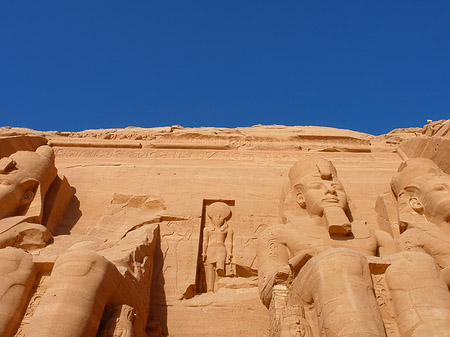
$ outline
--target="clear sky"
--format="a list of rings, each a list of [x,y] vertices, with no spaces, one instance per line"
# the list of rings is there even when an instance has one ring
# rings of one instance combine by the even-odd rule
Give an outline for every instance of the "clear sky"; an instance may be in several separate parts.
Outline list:
[[[339,127],[375,134],[385,133],[396,127],[424,126],[427,120],[450,119],[450,0],[310,1],[244,1],[185,1],[172,0],[156,1],[90,1],[2,0],[0,4],[0,126],[21,126],[41,130],[77,131],[85,129],[134,126],[149,127],[178,124],[184,126],[247,126],[259,124],[312,125]]]

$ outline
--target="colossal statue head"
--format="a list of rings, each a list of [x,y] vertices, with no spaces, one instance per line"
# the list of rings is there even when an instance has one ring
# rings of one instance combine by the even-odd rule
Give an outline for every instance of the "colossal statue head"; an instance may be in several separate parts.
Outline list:
[[[307,210],[310,215],[322,216],[324,209],[330,206],[335,206],[343,209],[347,209],[347,201],[346,194],[342,185],[338,179],[336,170],[332,163],[328,160],[322,159],[317,160],[305,160],[299,161],[289,170],[289,178],[292,186],[296,192],[296,199],[298,204],[303,208]]]
[[[18,215],[24,215],[32,202],[38,197],[37,202],[42,203],[46,193],[57,174],[57,172],[54,161],[54,154],[52,148],[48,146],[41,146],[35,152],[27,151],[18,151],[10,156],[0,159],[0,219],[7,217]]]
[[[403,162],[391,182],[392,189],[398,200],[399,214],[400,218],[406,214],[417,218],[424,217],[426,220],[444,229],[448,229],[450,220],[450,175],[445,174],[432,160],[424,158],[414,158]],[[402,233],[406,228],[407,222],[400,220],[400,229]]]
[[[289,171],[289,176],[291,191],[295,196],[295,200],[296,204],[306,211],[311,218],[326,223],[330,233],[337,234],[348,234],[351,229],[350,222],[346,214],[348,210],[348,204],[346,194],[342,185],[337,177],[337,173],[335,168],[329,160],[321,159],[305,159],[297,162]]]

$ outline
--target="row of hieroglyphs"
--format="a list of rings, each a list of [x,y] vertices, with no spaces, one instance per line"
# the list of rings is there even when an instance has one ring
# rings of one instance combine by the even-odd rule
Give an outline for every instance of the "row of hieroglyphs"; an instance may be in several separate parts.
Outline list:
[[[205,136],[195,135],[188,135],[175,137],[171,135],[172,136],[158,137],[150,142],[155,143],[166,143],[207,144],[228,145],[231,147],[260,147],[258,146],[269,147],[276,146],[289,147],[303,145],[317,145],[322,144],[345,145],[349,145],[358,147],[370,145],[370,139],[360,139],[351,137],[337,136],[317,136],[309,135],[293,137],[290,139],[277,139],[265,137],[264,138],[256,137],[248,137],[244,138],[234,137]]]
[[[331,137],[325,136],[303,136],[291,137],[287,139],[279,139],[255,137],[237,138],[239,137],[221,137],[217,136],[211,137],[189,135],[184,136],[158,137],[149,141],[140,142],[132,141],[117,141],[113,140],[103,141],[91,141],[83,139],[76,139],[69,140],[53,139],[49,142],[51,146],[74,147],[117,148],[150,148],[171,149],[175,148],[184,149],[213,149],[217,148],[225,150],[240,149],[267,149],[265,150],[293,149],[305,151],[316,150],[327,151],[327,149],[356,152],[370,152],[371,143],[370,139],[362,139],[350,137],[336,136]]]
[[[318,157],[318,153],[267,151],[254,151],[250,152],[223,150],[190,150],[176,149],[172,150],[156,149],[112,149],[90,148],[69,148],[55,147],[55,153],[56,157],[65,158],[124,158],[147,159],[171,159],[202,160],[219,160],[242,161],[278,162],[283,161],[290,162],[307,157]],[[334,158],[348,158],[348,153],[338,153],[327,153],[327,157],[331,156]],[[378,154],[371,154],[370,157],[375,156]],[[366,159],[368,154],[365,154]]]

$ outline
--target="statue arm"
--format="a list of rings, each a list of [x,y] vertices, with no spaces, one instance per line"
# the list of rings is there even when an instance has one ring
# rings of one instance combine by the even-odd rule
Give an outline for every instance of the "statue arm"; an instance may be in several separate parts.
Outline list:
[[[260,296],[264,304],[268,307],[270,303],[272,295],[272,287],[277,284],[284,284],[288,282],[292,275],[290,266],[289,265],[289,253],[287,247],[280,241],[275,232],[274,229],[269,227],[262,233],[258,239],[257,258],[258,256],[258,277]]]
[[[375,230],[375,236],[377,240],[378,248],[380,257],[383,257],[394,254],[398,252],[398,249],[394,240],[391,236],[391,235],[384,231],[380,230]]]
[[[209,231],[207,227],[206,226],[203,230],[203,234],[202,251],[202,260],[205,261],[206,261],[207,256],[206,254],[208,245],[209,237]]]
[[[227,258],[230,263],[233,256],[233,236],[234,234],[232,229],[230,228],[229,227],[225,243],[227,254]]]

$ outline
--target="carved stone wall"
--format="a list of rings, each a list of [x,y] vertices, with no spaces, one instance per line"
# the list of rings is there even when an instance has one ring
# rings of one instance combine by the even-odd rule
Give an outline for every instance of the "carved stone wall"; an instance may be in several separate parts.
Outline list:
[[[69,261],[82,251],[87,260],[101,264],[112,283],[106,286],[100,280],[95,312],[95,319],[85,320],[84,336],[114,335],[114,331],[132,331],[137,336],[266,336],[279,333],[288,326],[300,329],[308,322],[311,336],[319,336],[321,326],[316,322],[314,305],[284,310],[281,306],[275,314],[261,303],[258,287],[258,238],[267,228],[283,222],[283,215],[280,211],[280,196],[288,194],[289,170],[298,160],[315,161],[322,158],[332,162],[345,189],[352,220],[361,221],[374,230],[383,230],[396,239],[401,235],[394,234],[399,225],[391,218],[397,216],[395,196],[391,194],[391,181],[401,163],[412,151],[406,140],[412,138],[389,135],[377,137],[345,130],[308,127],[258,127],[233,129],[187,129],[175,127],[153,129],[93,130],[78,133],[42,134],[29,139],[18,131],[14,138],[4,132],[3,143],[2,158],[20,150],[35,151],[41,144],[50,143],[55,155],[55,164],[65,188],[55,182],[55,189],[49,195],[41,223],[47,226],[52,237],[45,247],[29,251],[35,266],[36,277],[26,300],[26,305],[13,336],[23,336],[36,318],[48,314],[49,306],[65,304],[50,302],[49,294],[69,295],[56,289],[54,284],[65,283],[74,287],[72,278],[55,278],[63,268],[61,255]],[[205,293],[203,255],[204,228],[212,224],[206,213],[213,202],[225,202],[232,211],[226,225],[232,230],[232,253],[226,256],[224,276],[216,277],[214,291]],[[386,262],[369,260],[370,277],[387,336],[400,336],[394,307],[385,276]],[[73,195],[62,213],[58,191],[64,195],[67,188]],[[290,322],[296,312],[300,312],[301,320]],[[282,327],[279,323],[284,316],[287,323]],[[43,328],[39,332],[43,337],[48,332]],[[53,205],[56,211],[48,213]],[[55,321],[62,317],[54,314]],[[400,144],[403,150],[396,152]]]

